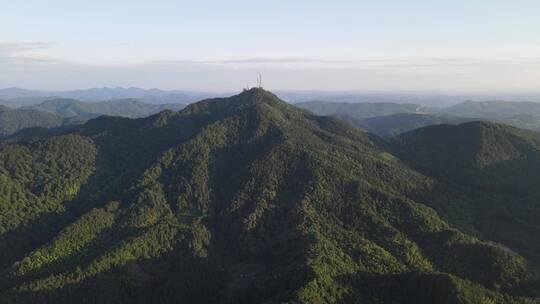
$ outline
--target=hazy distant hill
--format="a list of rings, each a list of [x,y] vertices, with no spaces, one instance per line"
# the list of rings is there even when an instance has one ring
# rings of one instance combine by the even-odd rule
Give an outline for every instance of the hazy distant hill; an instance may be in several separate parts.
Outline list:
[[[178,112],[167,111],[141,119],[102,116],[63,133],[0,145],[0,303],[73,303],[73,298],[88,303],[517,303],[538,303],[540,292],[538,265],[540,250],[539,228],[540,135],[497,124],[480,123],[422,128],[389,141],[345,125],[335,118],[316,116],[287,104],[266,90],[252,89],[235,96],[197,102]]]
[[[43,97],[51,96],[51,92],[46,92],[34,90],[29,90],[20,88],[10,87],[12,88],[8,88],[0,89],[0,99],[24,98],[28,98]]]
[[[453,115],[465,117],[477,117],[495,119],[506,118],[521,115],[528,115],[540,117],[540,103],[534,102],[524,102],[502,101],[467,101],[455,105],[445,109],[444,112]]]
[[[445,124],[458,124],[474,120],[473,118],[465,118],[446,115],[439,115],[420,113],[398,113],[391,115],[372,117],[361,120],[349,118],[345,115],[340,117],[342,119],[369,132],[385,137],[389,137],[427,126]]]
[[[426,107],[414,104],[384,103],[345,103],[323,102],[308,102],[296,104],[298,106],[319,115],[328,115],[337,117],[353,125],[378,135],[388,137],[429,125],[448,124],[454,124],[477,120],[485,120],[502,123],[529,130],[540,131],[540,103],[528,102],[480,102],[466,101],[445,109]]]
[[[429,107],[437,107],[442,108],[457,104],[466,100],[524,100],[540,102],[540,93],[480,93],[438,92],[420,91],[416,92],[412,91],[278,91],[277,95],[288,101],[296,103],[314,101],[322,101],[348,103],[379,103],[383,102],[390,103],[401,103],[418,104]]]
[[[12,108],[18,108],[26,106],[30,106],[35,105],[47,100],[52,99],[51,97],[21,97],[17,98],[5,99],[0,99],[0,105],[4,105],[9,107]]]
[[[24,110],[20,109],[11,109],[4,106],[0,106],[0,137],[12,134],[22,129],[34,127],[42,127],[47,128],[59,126],[63,124],[63,118],[57,115],[36,110],[28,109]]]
[[[355,119],[362,119],[372,117],[388,115],[399,113],[414,113],[419,111],[422,107],[416,104],[381,103],[343,103],[319,101],[313,101],[311,102],[304,102],[295,104],[295,106],[305,109],[318,115],[346,115]]]
[[[78,117],[86,119],[94,118],[101,115],[119,116],[132,118],[148,116],[167,109],[177,111],[185,106],[182,104],[149,104],[136,99],[126,99],[96,102],[86,102],[70,99],[53,99],[34,106],[26,107],[23,109],[31,109],[38,110],[59,115],[66,118],[71,117]]]
[[[119,87],[113,88],[108,88],[96,88],[66,91],[45,91],[29,90],[17,88],[12,88],[0,89],[0,99],[11,101],[16,101],[17,98],[20,101],[30,101],[36,98],[56,98],[75,99],[85,101],[99,101],[119,99],[139,99],[145,102],[150,103],[162,104],[169,103],[182,103],[184,104],[194,102],[206,98],[215,96],[215,94],[200,92],[175,90],[169,91],[154,89],[147,90],[134,87],[126,88]]]
[[[185,104],[197,101],[211,96],[211,94],[199,92],[187,91],[180,91],[176,90],[172,91],[165,91],[157,89],[151,89],[147,90],[134,87],[126,88],[116,87],[118,88],[95,88],[62,92],[56,96],[67,98],[71,98],[86,101],[99,101],[121,99],[139,99],[148,103],[157,103],[161,104],[168,103],[181,103]]]
[[[0,105],[0,137],[13,134],[26,128],[46,128],[55,127],[63,125],[70,125],[82,123],[89,119],[103,115],[127,117],[135,118],[148,116],[166,110],[178,111],[185,106],[182,104],[150,104],[134,99],[115,100],[102,102],[86,102],[70,99],[52,99],[33,106],[27,106],[15,109]]]
[[[392,136],[421,127],[430,125],[448,123],[457,123],[469,120],[447,115],[429,114],[423,112],[426,108],[416,104],[382,103],[347,103],[325,102],[306,102],[295,104],[295,105],[318,115],[334,116],[355,126],[375,134],[386,137]]]
[[[507,124],[518,127],[537,131],[540,130],[540,103],[534,102],[522,102],[500,101],[485,101],[483,102],[467,101],[442,110],[447,114],[465,117],[473,117],[485,119]]]

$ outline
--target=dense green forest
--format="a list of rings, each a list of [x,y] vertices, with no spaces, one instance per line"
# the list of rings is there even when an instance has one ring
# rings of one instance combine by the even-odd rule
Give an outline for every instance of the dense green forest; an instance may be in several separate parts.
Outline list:
[[[145,118],[98,117],[72,129],[24,134],[0,146],[0,303],[459,303],[539,303],[540,207],[540,135],[497,124],[480,122],[426,127],[386,140],[349,126],[334,118],[316,116],[286,103],[263,89],[251,89],[233,97],[207,100],[192,104],[179,112],[167,111]]]

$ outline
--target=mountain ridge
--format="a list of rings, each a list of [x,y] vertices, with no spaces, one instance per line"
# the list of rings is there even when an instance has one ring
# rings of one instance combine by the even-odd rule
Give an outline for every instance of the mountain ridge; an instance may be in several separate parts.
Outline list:
[[[66,302],[83,293],[89,302],[176,302],[180,299],[192,303],[312,302],[320,303],[401,301],[406,293],[410,302],[425,300],[442,303],[478,303],[482,301],[525,303],[538,297],[536,275],[521,252],[527,253],[522,246],[514,254],[456,228],[437,213],[437,204],[422,199],[433,199],[437,179],[409,166],[407,157],[401,158],[401,147],[370,134],[350,127],[334,118],[316,116],[290,105],[263,89],[252,89],[229,98],[206,100],[193,104],[178,112],[166,111],[145,118],[133,119],[102,116],[55,136],[9,143],[0,148],[0,175],[9,191],[0,191],[1,225],[0,245],[6,249],[0,257],[0,302]]]
[[[75,99],[93,102],[98,101],[135,98],[144,100],[145,102],[154,104],[171,103],[181,103],[183,104],[197,101],[201,99],[209,97],[216,94],[184,90],[173,90],[169,91],[157,89],[143,89],[135,87],[116,87],[114,88],[105,87],[99,88],[82,89],[66,91],[50,91],[30,90],[18,88],[12,88],[0,89],[0,99],[5,99],[14,104],[29,105],[37,103],[32,99],[53,98],[58,98]]]

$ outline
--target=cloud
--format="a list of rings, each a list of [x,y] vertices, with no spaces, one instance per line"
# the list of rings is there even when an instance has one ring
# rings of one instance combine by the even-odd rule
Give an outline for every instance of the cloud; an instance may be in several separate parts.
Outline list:
[[[19,43],[0,43],[0,55],[8,56],[17,54],[28,51],[37,50],[47,49],[51,47],[55,43],[49,42],[21,42]]]
[[[63,61],[53,58],[41,56],[37,56],[34,54],[27,54],[30,52],[38,50],[45,50],[50,48],[55,44],[51,42],[16,42],[14,43],[0,43],[0,64],[4,69],[10,67],[21,65],[26,66],[36,64],[44,64],[59,63]]]
[[[29,42],[27,43],[0,43],[0,85],[5,86],[22,86],[46,89],[57,89],[104,86],[133,86],[225,91],[243,87],[248,83],[253,84],[255,76],[260,72],[264,74],[265,82],[269,88],[290,89],[315,89],[338,90],[352,89],[397,90],[446,89],[521,89],[537,88],[540,71],[540,57],[515,58],[507,57],[443,57],[340,59],[289,57],[263,57],[223,58],[204,60],[158,60],[129,64],[85,64],[47,57],[46,50],[55,44],[48,42]]]
[[[278,58],[270,58],[258,57],[257,58],[206,60],[164,60],[152,61],[144,66],[167,68],[189,68],[198,67],[202,68],[217,67],[228,69],[277,69],[285,71],[298,70],[343,70],[372,71],[413,74],[425,72],[440,73],[453,73],[460,74],[474,72],[478,70],[491,70],[495,68],[519,70],[540,69],[540,57],[518,58],[447,58],[443,57],[425,58],[390,58],[358,59],[325,59],[292,57]]]

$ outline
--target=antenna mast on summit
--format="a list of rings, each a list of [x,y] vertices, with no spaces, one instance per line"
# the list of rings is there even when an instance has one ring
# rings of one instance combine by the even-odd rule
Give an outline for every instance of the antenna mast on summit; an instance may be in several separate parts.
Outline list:
[[[262,75],[259,73],[257,77],[258,88],[260,88],[261,90],[262,86]]]

